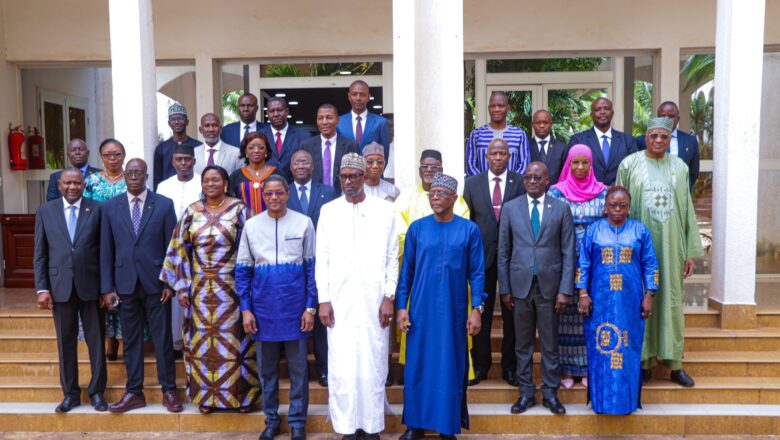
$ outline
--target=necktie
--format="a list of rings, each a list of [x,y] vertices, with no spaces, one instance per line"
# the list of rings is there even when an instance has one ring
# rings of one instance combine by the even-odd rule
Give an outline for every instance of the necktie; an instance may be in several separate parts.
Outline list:
[[[277,155],[280,156],[281,156],[282,144],[281,133],[282,132],[278,131],[276,133],[276,145]]]
[[[208,151],[209,155],[207,162],[208,167],[209,166],[213,166],[215,165],[214,156],[216,150],[214,148],[210,148]]]
[[[306,194],[306,190],[307,190],[306,186],[301,186],[300,189],[300,202],[302,210],[302,211],[305,215],[308,211],[308,204],[309,206],[308,198]]]
[[[502,198],[500,184],[501,180],[498,176],[492,179],[495,183],[493,190],[492,198],[492,202],[495,216],[497,221],[499,220],[501,211],[502,203]]]
[[[363,132],[361,121],[362,117],[358,115],[356,119],[355,137],[356,143],[360,144],[362,138]]]
[[[609,163],[610,150],[610,146],[608,138],[606,135],[602,135],[602,151],[604,158],[605,163]]]
[[[249,125],[245,125],[243,135],[241,140],[243,140],[243,137],[245,137],[249,134],[250,130],[250,126]]]
[[[538,239],[540,226],[540,214],[538,208],[539,200],[533,200],[533,207],[531,217],[531,224],[535,242]],[[534,275],[538,274],[537,273],[537,268],[536,259],[534,256]]]
[[[331,144],[330,140],[326,140],[325,145],[325,149],[323,155],[323,183],[329,186],[333,186],[332,179],[332,165],[331,152],[330,148]]]
[[[141,215],[140,204],[140,198],[136,197],[133,199],[132,220],[133,227],[135,235],[137,234],[140,226]]]
[[[539,142],[539,156],[542,161],[546,161],[546,157],[545,144],[548,142],[545,140],[543,140]]]
[[[68,219],[68,231],[72,243],[74,241],[77,222],[76,211],[76,206],[72,205],[69,207],[70,213]]]

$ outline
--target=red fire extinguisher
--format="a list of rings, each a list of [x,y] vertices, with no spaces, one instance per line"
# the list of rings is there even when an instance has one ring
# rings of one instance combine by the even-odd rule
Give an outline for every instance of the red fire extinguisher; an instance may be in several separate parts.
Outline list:
[[[26,152],[24,147],[25,145],[25,135],[20,126],[13,127],[9,122],[9,130],[8,141],[10,152],[10,159],[11,157],[10,165],[12,170],[25,170],[27,167]]]
[[[45,159],[45,149],[44,138],[40,135],[37,127],[32,128],[28,127],[28,135],[27,140],[29,164],[29,169],[45,169],[46,160]]]

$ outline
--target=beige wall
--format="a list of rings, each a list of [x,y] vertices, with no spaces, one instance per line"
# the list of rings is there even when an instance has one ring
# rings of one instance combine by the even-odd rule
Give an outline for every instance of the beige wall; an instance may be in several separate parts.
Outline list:
[[[391,0],[332,0],[328,2],[305,0],[288,0],[281,2],[246,0],[224,0],[220,2],[201,0],[154,0],[154,11],[156,51],[157,59],[194,59],[197,54],[204,53],[220,58],[389,55],[392,50]],[[667,47],[714,47],[716,0],[657,0],[649,7],[638,1],[615,0],[589,1],[551,0],[544,2],[528,0],[465,0],[464,21],[465,53],[556,51],[590,51],[656,49]],[[110,59],[107,0],[2,0],[8,61],[16,62],[85,61],[105,61]],[[780,0],[767,0],[766,43],[780,45],[780,26],[770,25],[780,20]],[[46,32],[30,32],[29,23],[32,17],[37,18],[37,28]]]

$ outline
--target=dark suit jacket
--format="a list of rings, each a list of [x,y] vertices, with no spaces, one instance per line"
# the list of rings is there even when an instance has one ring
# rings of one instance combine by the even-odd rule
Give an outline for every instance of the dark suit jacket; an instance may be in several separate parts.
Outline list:
[[[177,174],[172,162],[173,153],[176,143],[172,137],[157,145],[154,152],[153,181],[153,189],[156,190],[159,183]],[[190,145],[194,148],[202,144],[202,142],[188,136],[182,144]]]
[[[488,181],[488,173],[484,172],[466,179],[463,196],[470,210],[470,219],[477,224],[481,232],[484,249],[484,255],[485,269],[490,268],[496,259],[498,243],[499,222],[495,217],[492,200],[492,189],[495,183]],[[504,190],[502,207],[507,202],[525,193],[522,177],[512,171],[508,171]]]
[[[568,204],[548,196],[545,199],[538,239],[534,240],[528,206],[528,200],[526,196],[514,198],[503,206],[499,228],[498,277],[500,294],[511,293],[513,297],[522,299],[527,297],[532,283],[534,258],[537,264],[537,277],[541,293],[545,299],[552,299],[559,293],[572,295],[576,265],[575,258],[575,239],[572,215]]]
[[[61,170],[51,174],[49,182],[47,192],[47,202],[63,197],[57,185],[62,172]],[[84,176],[85,178],[94,173],[102,171],[101,169],[93,167],[88,165],[86,175]]]
[[[386,118],[367,111],[366,120],[362,121],[363,127],[361,141],[359,145],[360,153],[362,153],[363,147],[372,142],[376,142],[380,144],[384,147],[385,158],[389,158],[389,147],[390,141],[389,132],[389,128]],[[337,128],[338,135],[354,141],[356,138],[352,126],[352,114],[350,112],[340,116]]]
[[[334,189],[321,183],[311,182],[311,190],[308,196],[309,199],[308,212],[303,212],[300,202],[296,184],[294,182],[290,184],[290,196],[287,203],[288,208],[306,215],[311,218],[313,224],[316,230],[321,209],[323,205],[335,199],[336,197]]]
[[[333,168],[331,172],[334,191],[337,197],[341,194],[340,182],[338,177],[342,156],[350,152],[359,153],[359,148],[356,142],[337,134],[335,152],[333,155]],[[312,176],[313,181],[319,183],[323,182],[322,142],[320,134],[305,140],[299,145],[299,149],[305,149],[311,154],[314,164],[314,170]]]
[[[221,140],[226,143],[234,146],[239,149],[241,140],[240,132],[241,124],[240,120],[232,123],[223,126],[220,136]],[[259,131],[266,125],[256,120],[257,126],[257,130]]]
[[[627,134],[616,130],[612,127],[612,138],[610,144],[610,150],[609,163],[605,163],[603,154],[601,148],[601,139],[598,139],[593,127],[585,131],[575,134],[570,140],[569,145],[582,144],[589,146],[593,154],[593,168],[595,176],[598,181],[610,186],[615,184],[617,170],[620,163],[624,158],[638,150],[633,138]]]
[[[695,136],[677,129],[678,149],[678,157],[685,162],[689,169],[690,188],[692,192],[695,183],[698,178],[700,171],[700,156],[698,140]],[[635,138],[636,143],[639,150],[646,150],[645,135],[640,135]]]
[[[530,136],[529,146],[530,148],[530,162],[539,161],[545,163],[548,169],[549,181],[550,185],[556,184],[559,180],[562,169],[566,162],[566,158],[568,153],[568,145],[561,141],[551,137],[551,145],[547,145],[547,153],[544,161],[539,158],[539,149],[534,136]]]
[[[90,199],[82,198],[73,243],[69,235],[65,216],[63,198],[58,198],[37,208],[35,226],[34,265],[36,291],[49,290],[54,302],[66,302],[70,299],[74,284],[79,298],[84,301],[97,301],[100,294],[100,248],[101,204]]]
[[[115,292],[120,295],[130,295],[134,293],[138,281],[148,294],[160,294],[164,286],[159,277],[166,252],[177,220],[172,200],[148,190],[141,219],[138,235],[134,234],[130,212],[130,205],[126,194],[119,195],[105,202],[102,215],[100,255],[101,285],[101,293]]]
[[[311,134],[307,131],[298,129],[288,124],[287,131],[283,141],[281,155],[276,152],[276,140],[274,136],[272,127],[266,123],[259,131],[267,137],[270,143],[270,147],[272,151],[272,157],[268,163],[277,167],[277,171],[289,182],[293,181],[293,177],[290,169],[291,159],[294,152],[298,150],[299,146],[302,141],[311,137]]]

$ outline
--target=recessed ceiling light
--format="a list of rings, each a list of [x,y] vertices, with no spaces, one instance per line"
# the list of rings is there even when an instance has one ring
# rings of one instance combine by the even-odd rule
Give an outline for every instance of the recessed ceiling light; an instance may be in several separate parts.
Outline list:
[[[275,96],[278,97],[286,97],[286,94],[284,93],[276,93]]]
[[[294,123],[299,124],[303,124],[303,121],[299,120],[298,120]]]
[[[291,115],[288,115],[287,118],[290,119],[291,117]]]
[[[352,72],[350,71],[339,71],[339,74],[342,75],[351,75]]]
[[[288,102],[288,105],[298,105],[299,102],[297,101],[292,101]]]
[[[376,109],[381,109],[382,107],[382,105],[374,105],[373,108]]]
[[[263,107],[263,110],[266,111],[268,110],[267,107]]]
[[[372,101],[376,98],[374,96],[370,96],[369,100],[370,99]]]

